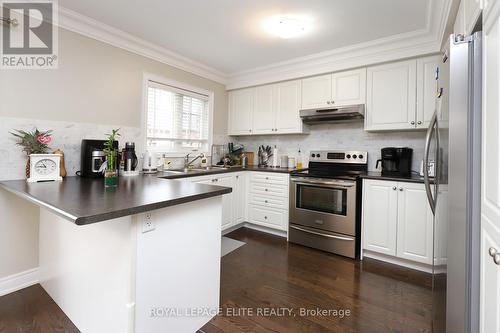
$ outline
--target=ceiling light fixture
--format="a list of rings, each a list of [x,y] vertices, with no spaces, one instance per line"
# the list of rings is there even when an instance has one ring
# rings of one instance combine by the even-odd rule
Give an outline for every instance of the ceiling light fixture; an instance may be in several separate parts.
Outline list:
[[[263,21],[263,29],[272,34],[281,38],[286,39],[295,38],[305,34],[308,30],[308,23],[306,19],[302,17],[289,15],[284,16],[280,15],[271,17]]]

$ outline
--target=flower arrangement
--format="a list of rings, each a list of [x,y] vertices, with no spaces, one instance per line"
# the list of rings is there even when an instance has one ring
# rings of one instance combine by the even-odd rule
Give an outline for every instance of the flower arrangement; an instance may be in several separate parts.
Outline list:
[[[49,148],[48,144],[52,141],[52,130],[41,132],[36,127],[33,131],[29,132],[21,130],[15,130],[15,132],[9,132],[19,140],[16,144],[22,147],[22,151],[26,153],[29,157],[30,154],[43,154],[48,152]]]
[[[49,148],[48,144],[52,141],[52,130],[41,132],[36,127],[33,131],[29,132],[22,130],[15,130],[15,132],[9,132],[18,139],[16,144],[22,147],[22,151],[26,153],[29,158],[30,154],[44,154],[48,152]],[[30,175],[30,161],[28,158],[25,171],[27,179]]]

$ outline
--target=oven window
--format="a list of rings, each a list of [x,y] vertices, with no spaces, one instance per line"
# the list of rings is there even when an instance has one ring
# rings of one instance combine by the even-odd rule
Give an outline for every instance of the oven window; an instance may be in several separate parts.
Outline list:
[[[347,189],[321,187],[319,186],[303,185],[297,184],[296,207],[309,210],[345,216],[347,215]]]

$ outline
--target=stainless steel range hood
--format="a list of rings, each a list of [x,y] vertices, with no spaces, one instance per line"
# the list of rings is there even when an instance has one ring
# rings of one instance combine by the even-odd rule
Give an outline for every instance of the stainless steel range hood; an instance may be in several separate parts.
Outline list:
[[[300,116],[304,123],[308,124],[312,124],[328,122],[342,122],[349,121],[360,120],[364,119],[365,109],[365,104],[360,104],[358,105],[353,105],[345,106],[333,107],[318,109],[309,109],[300,111]]]

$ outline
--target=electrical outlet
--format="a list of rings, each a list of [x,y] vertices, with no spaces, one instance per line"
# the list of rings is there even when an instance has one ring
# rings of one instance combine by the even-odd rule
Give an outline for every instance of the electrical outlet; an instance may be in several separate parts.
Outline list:
[[[148,212],[144,216],[144,218],[142,226],[142,233],[150,232],[151,231],[155,230],[155,228],[152,217],[152,214]]]

